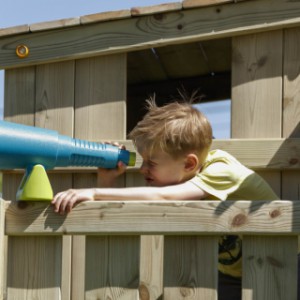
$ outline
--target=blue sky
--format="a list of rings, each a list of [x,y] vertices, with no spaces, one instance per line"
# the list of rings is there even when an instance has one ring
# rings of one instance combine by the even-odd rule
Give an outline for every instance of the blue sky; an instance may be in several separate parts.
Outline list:
[[[0,13],[0,28],[5,28],[19,25],[36,23],[75,17],[107,11],[127,9],[137,6],[146,6],[172,2],[177,2],[173,0],[49,0],[45,1],[37,0],[29,0],[25,1],[17,0],[11,1],[2,1]],[[230,126],[229,122],[230,114],[230,101],[229,100],[217,103],[213,105],[203,104],[200,107],[203,112],[208,116],[213,126],[214,134],[216,138],[229,138],[230,134]],[[3,114],[4,78],[4,72],[0,70],[0,118]]]

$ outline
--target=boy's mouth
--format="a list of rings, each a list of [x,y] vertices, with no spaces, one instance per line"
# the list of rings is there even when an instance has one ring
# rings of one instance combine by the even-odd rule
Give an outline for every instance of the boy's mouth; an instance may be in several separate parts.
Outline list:
[[[144,180],[149,184],[151,184],[153,181],[153,179],[149,177],[145,177]]]

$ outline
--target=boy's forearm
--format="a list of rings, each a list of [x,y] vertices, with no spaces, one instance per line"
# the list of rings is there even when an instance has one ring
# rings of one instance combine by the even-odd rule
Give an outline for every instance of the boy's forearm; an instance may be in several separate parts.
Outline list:
[[[94,194],[94,199],[97,200],[121,200],[125,201],[136,200],[151,200],[155,199],[160,200],[164,200],[162,199],[158,199],[160,198],[159,193],[155,192],[157,188],[141,187],[135,187],[133,188],[96,188]]]
[[[199,200],[207,198],[207,193],[203,191],[199,188],[189,182],[185,182],[187,183],[182,184],[164,187],[143,187],[121,188],[96,188],[94,191],[94,200],[121,200],[125,201],[136,200]]]

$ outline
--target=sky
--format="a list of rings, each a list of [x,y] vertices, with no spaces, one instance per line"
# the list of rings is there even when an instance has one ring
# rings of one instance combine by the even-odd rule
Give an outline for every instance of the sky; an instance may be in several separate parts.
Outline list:
[[[36,23],[76,17],[108,11],[127,9],[137,6],[147,6],[165,3],[176,2],[175,0],[49,0],[45,1],[37,0],[22,0],[7,1],[3,0],[1,4],[0,17],[0,28],[4,28],[27,24],[31,24]],[[225,100],[212,105],[204,103],[200,105],[200,109],[204,112],[211,121],[215,138],[230,138],[230,100]],[[4,72],[0,70],[0,119],[3,115],[4,81]]]

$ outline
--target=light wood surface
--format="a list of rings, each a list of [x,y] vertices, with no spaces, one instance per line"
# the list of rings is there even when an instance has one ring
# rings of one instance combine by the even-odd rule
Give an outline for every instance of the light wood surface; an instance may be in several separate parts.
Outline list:
[[[136,18],[123,19],[97,23],[86,26],[64,27],[57,30],[48,30],[27,34],[21,34],[16,37],[8,36],[0,39],[0,68],[7,68],[78,58],[88,57],[106,54],[120,53],[174,44],[185,43],[203,40],[227,37],[238,35],[296,26],[300,25],[300,4],[296,1],[280,0],[274,1],[270,6],[270,0],[260,0],[260,5],[258,10],[256,1],[243,1],[236,5],[228,4],[231,9],[216,10],[213,6],[165,13],[163,17],[155,14],[150,16],[143,16]],[[14,51],[19,44],[27,44],[30,49],[30,55],[25,59],[19,59]],[[278,48],[274,46],[273,51]]]
[[[286,201],[226,201],[222,202],[216,201],[171,201],[167,202],[157,201],[128,201],[124,202],[116,201],[107,202],[99,201],[83,202],[73,209],[71,214],[63,216],[58,215],[53,212],[53,207],[46,203],[33,202],[18,206],[18,204],[12,202],[9,206],[6,215],[6,234],[11,235],[36,234],[41,232],[60,235],[67,234],[107,234],[119,233],[126,234],[156,234],[160,233],[179,234],[213,233],[217,234],[234,233],[254,234],[267,233],[271,235],[280,234],[297,234],[300,229],[297,219],[300,207],[300,202]]]

